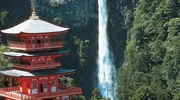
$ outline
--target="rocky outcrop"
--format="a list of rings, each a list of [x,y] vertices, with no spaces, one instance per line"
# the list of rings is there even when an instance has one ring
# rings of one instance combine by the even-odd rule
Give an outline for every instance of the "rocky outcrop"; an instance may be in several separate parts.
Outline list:
[[[71,26],[72,25],[76,27],[82,26],[86,26],[88,23],[89,19],[94,18],[92,19],[96,19],[97,17],[97,5],[96,0],[37,0],[38,11],[42,14],[43,12],[43,15],[48,15],[48,18],[59,17],[63,20],[64,23]]]

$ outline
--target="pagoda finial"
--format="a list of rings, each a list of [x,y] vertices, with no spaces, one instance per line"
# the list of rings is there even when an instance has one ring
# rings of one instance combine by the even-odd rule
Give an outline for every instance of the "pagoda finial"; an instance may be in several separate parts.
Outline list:
[[[31,14],[30,19],[39,19],[39,15],[38,17],[36,14],[35,1],[36,0],[31,0],[31,4],[32,16]]]

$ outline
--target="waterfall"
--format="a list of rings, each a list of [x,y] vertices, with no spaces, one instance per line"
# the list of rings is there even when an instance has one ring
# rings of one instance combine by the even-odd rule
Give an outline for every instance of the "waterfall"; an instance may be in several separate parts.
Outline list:
[[[114,67],[112,56],[109,50],[109,47],[107,33],[107,21],[108,17],[107,12],[107,0],[98,0],[99,8],[99,41],[98,39],[99,44],[98,59],[97,64],[98,62],[98,78],[99,84],[98,82],[98,87],[100,91],[100,92],[105,99],[110,98],[112,100],[116,100],[116,89],[117,85],[116,72],[115,65]]]

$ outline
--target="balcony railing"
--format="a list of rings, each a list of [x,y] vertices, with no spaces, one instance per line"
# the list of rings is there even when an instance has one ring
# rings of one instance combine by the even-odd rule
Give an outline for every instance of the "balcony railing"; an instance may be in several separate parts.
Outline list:
[[[43,93],[39,93],[35,95],[30,96],[33,98],[38,98],[51,97],[61,96],[74,95],[82,94],[82,89],[80,88],[76,88],[70,87],[68,88],[67,88],[63,90],[55,92],[49,92]]]
[[[43,49],[41,48],[47,49],[56,48],[63,47],[63,42],[54,42],[52,43],[43,43],[29,44],[22,43],[16,44],[11,43],[7,44],[9,45],[11,49],[26,50],[32,50]]]
[[[21,69],[32,70],[37,70],[46,69],[55,68],[59,66],[61,66],[60,62],[53,62],[55,63],[46,64],[42,64],[30,65],[16,64],[13,65],[13,67]]]
[[[13,99],[17,100],[21,100],[23,98],[28,98],[28,95],[27,97],[19,92],[19,87],[10,87],[6,88],[1,88],[0,91],[0,96],[1,96]]]
[[[39,94],[23,94],[20,92],[19,91],[19,87],[10,87],[8,88],[1,88],[0,91],[0,96],[1,96],[17,100],[36,100],[38,98],[50,98],[60,96],[75,95],[82,94],[82,90],[81,88],[69,87],[63,90],[55,92],[37,93]]]

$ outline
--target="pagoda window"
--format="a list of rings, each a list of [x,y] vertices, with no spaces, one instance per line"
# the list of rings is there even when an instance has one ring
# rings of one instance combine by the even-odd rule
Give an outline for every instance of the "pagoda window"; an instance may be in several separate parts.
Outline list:
[[[32,37],[31,40],[32,38],[32,40],[36,38]]]
[[[51,86],[55,86],[56,85],[54,80],[53,82],[52,80],[51,85]]]
[[[49,57],[45,60],[47,60],[47,64],[50,65],[51,65],[51,57]]]
[[[32,88],[32,94],[37,94],[38,92],[37,88],[37,84],[35,83],[33,83]]]
[[[41,64],[41,58],[39,58],[37,63],[40,64]]]
[[[35,44],[36,43],[35,40],[30,41],[33,43],[31,44]]]
[[[43,85],[43,92],[48,92],[48,85],[49,84],[45,83]]]
[[[32,42],[32,46],[34,49],[36,42],[34,39],[34,37],[31,42]]]
[[[41,64],[45,64],[45,60],[43,56],[41,59]]]
[[[51,65],[51,62],[47,62],[48,65]]]
[[[51,83],[51,92],[56,92],[56,83],[57,82],[53,81]]]
[[[37,87],[36,83],[33,83],[32,88],[34,89],[38,88]]]
[[[48,46],[49,41],[50,40],[46,39],[44,41],[44,46]]]
[[[48,36],[45,36],[45,39],[48,39]]]
[[[44,43],[48,43],[49,41],[50,40],[46,39],[45,38]]]
[[[48,36],[45,36],[44,43],[48,45],[49,41],[49,40]]]
[[[37,43],[40,44],[41,42],[41,40],[37,40]]]
[[[51,60],[51,57],[48,57],[47,60]]]
[[[36,65],[36,59],[34,57],[31,61],[31,65]]]
[[[30,40],[27,40],[27,43],[30,44]]]
[[[30,84],[28,84],[28,90],[30,88]]]
[[[48,87],[47,83],[44,83],[44,88],[48,88]]]

